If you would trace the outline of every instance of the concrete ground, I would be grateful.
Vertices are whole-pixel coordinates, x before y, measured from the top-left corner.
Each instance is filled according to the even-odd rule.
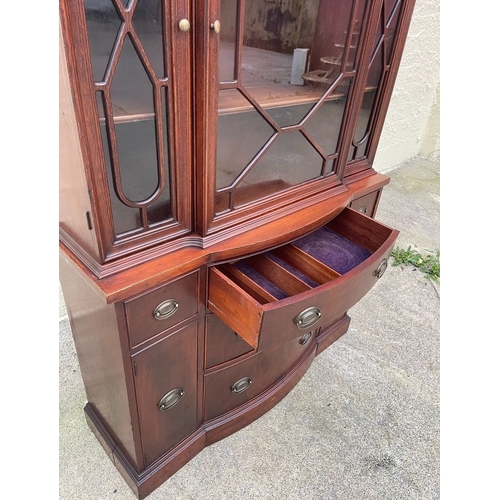
[[[242,430],[204,450],[148,497],[148,499],[203,500],[297,500],[367,500],[438,499],[440,495],[440,366],[439,343],[440,321],[440,287],[411,267],[389,267],[383,278],[349,313],[352,319],[349,332],[316,358],[309,370],[287,397],[261,418]],[[87,426],[83,412],[86,400],[64,303],[61,297],[60,321],[60,499],[133,500],[134,496]],[[406,249],[410,245],[423,253],[440,249],[440,180],[438,162],[416,159],[388,173],[393,181],[384,189],[376,219],[401,231],[397,245]]]

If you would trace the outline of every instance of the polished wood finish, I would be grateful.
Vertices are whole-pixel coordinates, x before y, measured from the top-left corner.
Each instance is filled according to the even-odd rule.
[[[152,290],[140,296],[125,302],[125,306],[131,347],[136,346],[165,330],[198,313],[200,300],[199,295],[199,272],[194,272],[157,289]],[[163,319],[157,319],[154,315],[156,308],[167,300],[174,300],[177,306],[172,313]]]
[[[148,466],[186,437],[195,431],[197,426],[197,323],[192,323],[132,357],[134,368],[136,389],[144,457],[144,467]],[[182,390],[182,395],[174,405],[163,411],[159,407],[159,403],[165,395],[178,388]]]
[[[244,20],[245,12],[254,19],[271,7],[262,0],[237,2],[241,10],[234,20],[234,52],[209,24],[227,14],[224,0],[157,0],[148,5],[160,27],[160,71],[152,59],[150,40],[141,33],[140,16],[149,9],[147,2],[109,2],[101,12],[107,28],[117,26],[108,48],[101,40],[104,74],[95,76],[89,16],[96,7],[79,0],[60,0],[61,45],[60,100],[61,141],[60,277],[88,401],[84,411],[90,428],[138,498],[144,498],[204,448],[246,426],[272,408],[297,384],[316,356],[348,331],[350,319],[347,313],[381,277],[398,232],[373,220],[382,191],[390,178],[372,171],[373,159],[401,56],[415,0],[338,0],[342,15],[332,16],[332,2],[321,0],[308,4],[308,27],[300,40],[313,40],[312,64],[328,62],[339,79],[320,86],[291,87],[285,80],[273,79],[273,61],[292,62],[285,48],[288,33],[281,32],[280,50],[270,50],[265,31],[278,29],[271,23],[251,33]],[[219,118],[238,117],[244,122],[253,113],[272,132],[243,165],[236,167],[239,152],[251,138],[243,133],[224,144],[229,161],[228,178],[218,185]],[[313,151],[318,165],[288,158],[284,163],[299,176],[247,179],[274,144],[295,137]],[[323,256],[299,247],[299,239],[329,230],[358,248],[362,258],[347,270],[341,271]],[[155,139],[143,152],[147,158],[123,159],[118,127],[126,127],[131,140],[147,119]],[[142,72],[151,91],[131,98],[117,76],[121,70]],[[122,164],[130,165],[138,184],[146,179],[155,186],[143,200],[129,196]],[[310,125],[325,111],[334,109],[335,132]],[[243,64],[249,56],[261,62],[261,73],[251,74]],[[219,80],[219,68],[234,64],[234,78]],[[336,134],[336,146],[322,145],[322,134]],[[299,108],[297,117],[279,125],[280,116]],[[178,21],[184,18],[192,23],[189,32],[179,30]],[[378,75],[371,59],[380,62],[381,49],[385,58]],[[132,140],[126,149],[133,157],[138,149]],[[326,53],[333,47],[340,48],[340,54]],[[123,57],[127,46],[134,58]],[[366,121],[366,134],[357,137]],[[153,158],[158,170],[149,169]]]

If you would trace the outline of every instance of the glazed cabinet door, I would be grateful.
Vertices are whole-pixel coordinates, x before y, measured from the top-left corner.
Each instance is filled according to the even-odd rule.
[[[86,165],[90,196],[94,203],[92,214],[87,214],[89,230],[96,230],[101,255],[95,258],[101,263],[191,231],[191,168],[191,57],[190,2],[186,0],[61,0],[61,16],[69,65],[72,69],[71,79],[82,150]],[[71,238],[71,227],[66,227],[66,236]]]
[[[198,151],[204,160],[205,180],[203,201],[206,228],[209,233],[252,218],[340,185],[352,134],[351,110],[364,91],[368,53],[365,49],[371,42],[375,13],[382,0],[294,0],[286,2],[259,0],[209,0],[206,24],[198,36],[208,51],[206,57],[198,62],[198,69],[206,71],[210,89],[205,91],[206,113],[202,127],[216,132],[209,139],[211,147]]]
[[[375,30],[372,35],[367,48],[369,56],[365,89],[361,99],[353,114],[355,118],[355,127],[350,146],[347,160],[346,175],[351,175],[372,166],[385,115],[388,107],[391,94],[409,26],[415,0],[383,0],[376,12],[375,21]]]
[[[198,323],[194,322],[133,356],[133,360],[142,445],[144,456],[144,468],[149,465],[196,430],[197,420],[197,327]]]

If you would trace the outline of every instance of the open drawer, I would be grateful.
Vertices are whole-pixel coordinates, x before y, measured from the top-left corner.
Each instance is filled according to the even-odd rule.
[[[330,222],[312,233],[279,248],[231,263],[210,267],[209,275],[208,307],[253,348],[264,349],[305,333],[330,324],[360,300],[384,273],[390,253],[399,232],[388,227],[350,208],[346,208]]]

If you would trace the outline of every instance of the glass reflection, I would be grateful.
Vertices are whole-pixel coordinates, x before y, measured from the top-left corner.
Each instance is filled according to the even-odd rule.
[[[87,28],[93,73],[94,80],[97,82],[104,80],[105,73],[118,32],[121,22],[117,12],[111,0],[85,0],[84,3]]]
[[[136,8],[133,17],[133,25],[145,50],[149,60],[155,71],[156,75],[160,78],[164,76],[163,51],[162,4],[161,0],[138,0]]]

